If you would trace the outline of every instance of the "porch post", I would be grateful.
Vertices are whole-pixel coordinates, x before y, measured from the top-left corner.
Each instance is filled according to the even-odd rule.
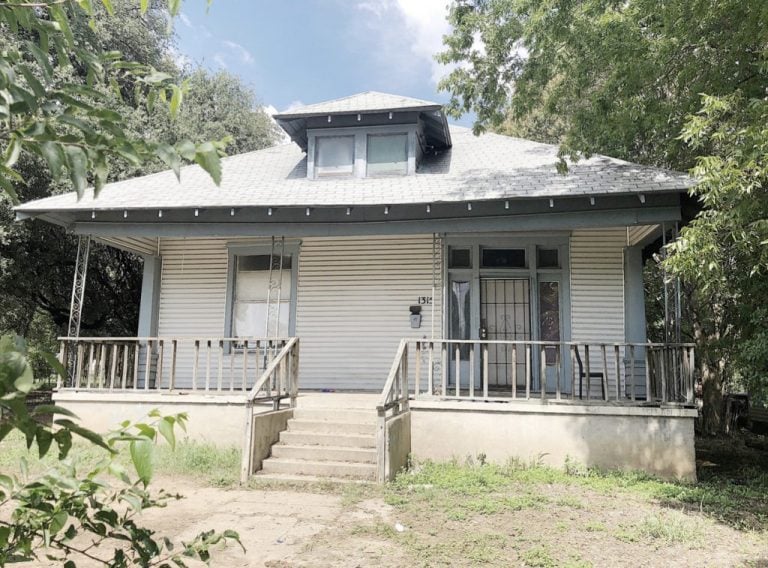
[[[642,246],[624,248],[624,294],[625,316],[625,341],[629,343],[645,343],[647,339],[643,274]],[[644,393],[639,391],[644,391],[644,381],[639,379],[645,376],[645,351],[642,347],[634,350],[634,373],[635,395],[643,397]],[[625,365],[629,364],[628,353],[625,353]]]
[[[147,255],[143,257],[144,263],[138,327],[137,334],[138,337],[153,337],[157,335],[158,327],[158,313],[161,269],[162,267],[162,261],[161,257]]]

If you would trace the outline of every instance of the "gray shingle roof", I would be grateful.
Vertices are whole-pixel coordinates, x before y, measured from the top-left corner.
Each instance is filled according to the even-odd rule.
[[[223,179],[220,187],[215,186],[208,175],[198,166],[182,167],[181,182],[169,171],[109,184],[95,200],[89,190],[79,202],[74,193],[51,197],[17,206],[17,211],[34,214],[55,211],[208,207],[280,206],[354,206],[452,202],[587,195],[611,195],[685,191],[694,181],[686,174],[634,164],[598,155],[571,165],[567,176],[556,173],[557,147],[495,134],[473,135],[469,129],[451,126],[453,148],[424,158],[415,175],[395,177],[306,179],[306,155],[294,143],[229,157],[223,160]]]
[[[360,113],[410,110],[423,109],[440,109],[442,105],[432,102],[403,96],[371,91],[361,93],[320,103],[305,105],[273,116],[277,118],[287,118],[328,114]]]

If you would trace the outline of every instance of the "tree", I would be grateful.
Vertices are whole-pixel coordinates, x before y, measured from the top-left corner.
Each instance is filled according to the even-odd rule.
[[[693,192],[705,208],[671,251],[680,258],[667,261],[667,268],[686,278],[690,294],[691,333],[700,345],[700,369],[705,396],[704,431],[717,432],[722,426],[722,388],[735,377],[759,377],[766,367],[758,364],[762,336],[756,334],[756,302],[763,259],[757,226],[763,207],[764,178],[756,174],[765,162],[755,135],[742,132],[765,124],[758,108],[766,101],[768,5],[761,0],[676,0],[660,3],[653,0],[587,0],[575,3],[569,0],[456,0],[448,16],[453,28],[438,59],[457,66],[440,84],[452,94],[450,109],[452,113],[477,112],[476,131],[498,127],[504,123],[535,125],[545,135],[554,128],[561,146],[561,155],[576,158],[598,152],[640,163],[682,170],[692,169],[703,181]],[[730,209],[737,201],[747,214],[734,214]]]
[[[90,0],[45,0],[33,3],[22,0],[5,0],[0,3],[0,186],[14,202],[20,188],[32,178],[24,160],[33,160],[33,172],[45,164],[55,182],[65,179],[81,195],[92,182],[96,194],[108,179],[113,165],[122,161],[135,168],[158,158],[177,172],[183,161],[196,161],[219,183],[221,175],[220,159],[225,142],[178,140],[172,143],[149,140],[130,129],[130,111],[146,104],[148,113],[165,101],[172,119],[177,115],[185,89],[172,81],[172,76],[151,65],[127,60],[119,51],[108,51],[94,38],[102,11],[115,12],[111,0],[102,0],[103,8],[95,7]],[[138,526],[134,516],[144,508],[164,504],[166,497],[153,497],[146,488],[151,478],[151,446],[159,434],[172,444],[175,440],[174,427],[184,424],[185,416],[164,417],[154,414],[151,424],[126,424],[106,438],[80,427],[67,410],[50,405],[28,411],[25,400],[35,381],[24,340],[7,335],[0,340],[0,442],[14,431],[22,433],[29,448],[36,447],[41,457],[55,447],[59,452],[60,468],[30,481],[23,470],[21,479],[0,473],[0,506],[13,510],[11,521],[0,521],[0,565],[21,559],[35,558],[43,545],[58,551],[65,568],[76,566],[72,556],[78,554],[108,566],[184,566],[186,556],[207,560],[212,544],[237,537],[236,533],[204,533],[174,552],[170,542],[158,540],[151,530]],[[84,472],[67,459],[75,434],[105,450],[105,460]],[[135,475],[122,470],[112,458],[123,443],[129,447]],[[94,546],[107,543],[116,547],[105,558],[92,553]],[[76,537],[82,533],[95,536],[95,545],[77,546]],[[40,354],[61,375],[67,371],[49,354]],[[179,12],[180,0],[167,0],[171,17]],[[108,474],[123,484],[116,488],[103,482]],[[139,0],[140,13],[150,13],[149,0]],[[51,414],[54,428],[38,420],[45,414]]]
[[[112,0],[115,17],[106,17],[103,9],[93,8],[97,15],[90,21],[85,18],[76,19],[70,25],[76,37],[84,37],[104,51],[116,46],[124,50],[124,57],[167,73],[178,83],[184,85],[184,112],[173,117],[167,105],[155,105],[148,109],[148,93],[135,93],[127,83],[117,80],[126,97],[118,97],[108,90],[108,106],[122,115],[126,134],[135,139],[147,138],[175,145],[187,140],[197,143],[231,137],[228,151],[241,152],[256,150],[273,144],[276,139],[275,127],[249,89],[236,77],[225,73],[212,74],[202,69],[179,70],[171,55],[173,36],[161,4],[152,5],[143,15],[137,2],[130,0]],[[77,240],[61,228],[38,222],[15,223],[10,201],[0,204],[0,308],[0,332],[16,332],[25,336],[33,322],[47,322],[52,338],[65,331],[69,315],[70,292]],[[131,336],[136,333],[142,273],[142,260],[129,253],[94,243],[91,253],[86,302],[82,319],[83,333],[91,335]],[[46,160],[31,154],[22,154],[14,168],[26,181],[16,189],[21,200],[35,199],[72,190],[71,180],[52,180]],[[167,165],[159,158],[150,157],[138,165],[121,158],[111,159],[109,181],[166,170]],[[0,44],[7,49],[23,50],[25,40],[19,35],[8,34],[0,37]],[[87,69],[73,67],[71,81],[86,86],[88,77]]]

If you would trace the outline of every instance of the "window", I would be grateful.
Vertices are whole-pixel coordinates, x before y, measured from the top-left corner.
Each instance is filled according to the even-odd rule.
[[[408,139],[406,134],[386,135],[368,135],[367,140],[367,175],[407,175],[408,159],[407,145]]]
[[[537,251],[537,264],[538,268],[560,268],[558,249],[538,248]]]
[[[354,136],[320,136],[316,138],[315,167],[315,176],[321,176],[344,175],[352,175],[354,170]]]
[[[273,336],[288,337],[290,328],[292,268],[292,255],[282,256],[282,272],[281,269],[281,256],[261,255],[239,255],[235,257],[235,269],[234,292],[232,306],[232,328],[231,332],[233,337],[260,337]],[[270,294],[270,265],[271,263],[272,289]]]
[[[450,247],[449,268],[472,268],[471,257],[471,251],[467,248],[458,248]]]
[[[484,248],[481,251],[481,268],[527,268],[526,257],[526,253],[525,249],[506,249]]]

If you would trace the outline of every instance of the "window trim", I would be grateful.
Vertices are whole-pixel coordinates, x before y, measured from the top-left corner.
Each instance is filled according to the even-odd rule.
[[[233,317],[236,271],[236,257],[252,255],[269,255],[272,250],[271,243],[255,244],[227,243],[228,254],[224,332],[224,337],[233,337]],[[291,280],[291,295],[289,313],[289,322],[288,335],[293,338],[296,334],[296,315],[298,283],[298,273],[300,246],[300,241],[286,241],[283,255],[292,255]],[[279,252],[281,246],[276,242],[275,247],[275,253]]]
[[[391,125],[339,127],[317,128],[307,130],[307,178],[314,180],[349,178],[348,174],[338,175],[318,175],[315,164],[316,154],[316,139],[323,137],[354,136],[354,162],[352,178],[366,178],[397,177],[414,175],[416,171],[418,136],[418,124],[393,124]],[[367,143],[369,135],[385,135],[387,134],[403,134],[407,136],[407,166],[405,174],[381,174],[367,175]]]

